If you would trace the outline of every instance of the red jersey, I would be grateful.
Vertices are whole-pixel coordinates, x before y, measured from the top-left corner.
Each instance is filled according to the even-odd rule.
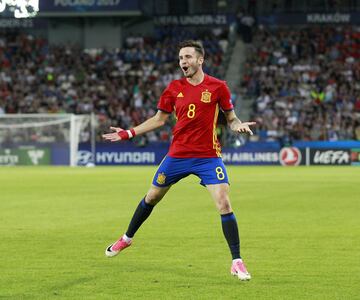
[[[165,90],[161,96],[158,105],[158,109],[167,113],[174,112],[177,119],[177,122],[173,129],[173,138],[168,155],[177,158],[198,158],[221,157],[221,148],[217,138],[216,130],[219,108],[225,111],[229,111],[233,109],[230,92],[225,82],[205,74],[204,80],[199,84],[195,86],[191,84],[184,78],[172,81]]]

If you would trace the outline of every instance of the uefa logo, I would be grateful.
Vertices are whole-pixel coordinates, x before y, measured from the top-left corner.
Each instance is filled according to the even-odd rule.
[[[299,149],[295,147],[284,147],[286,148],[282,148],[279,155],[279,158],[281,165],[286,166],[296,166],[300,164],[302,158],[301,153]]]

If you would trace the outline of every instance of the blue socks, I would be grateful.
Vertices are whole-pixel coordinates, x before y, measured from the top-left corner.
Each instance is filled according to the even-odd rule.
[[[232,257],[233,259],[237,259],[241,258],[240,255],[240,242],[238,228],[236,219],[234,214],[232,212],[227,214],[221,215],[222,228],[224,235],[226,239],[231,252]]]
[[[130,223],[128,228],[126,234],[127,237],[132,238],[135,234],[144,221],[149,217],[152,211],[154,206],[150,205],[145,202],[145,198],[143,198],[136,209]]]

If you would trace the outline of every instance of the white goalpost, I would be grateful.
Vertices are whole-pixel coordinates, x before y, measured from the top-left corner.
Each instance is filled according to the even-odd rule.
[[[93,131],[90,126],[91,120],[91,115],[60,114],[4,114],[0,116],[0,165],[45,164],[66,164],[72,166],[77,166],[77,157],[78,147],[80,142],[92,142],[93,138]]]

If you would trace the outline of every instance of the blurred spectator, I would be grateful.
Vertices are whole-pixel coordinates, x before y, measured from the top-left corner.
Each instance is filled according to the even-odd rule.
[[[280,29],[271,31],[260,26],[254,38],[246,64],[245,72],[242,83],[245,95],[256,98],[253,117],[259,124],[259,135],[261,139],[270,140],[339,140],[354,139],[358,138],[355,131],[357,122],[360,118],[360,33],[357,27],[334,27],[330,26],[305,28],[298,30]]]
[[[222,57],[226,50],[227,32],[222,29],[218,29],[214,31],[205,30],[194,37],[194,33],[177,27],[157,28],[156,37],[148,37],[130,36],[125,39],[123,47],[112,51],[104,49],[81,49],[73,45],[50,46],[46,40],[28,35],[7,32],[0,34],[0,114],[7,113],[64,113],[89,114],[93,111],[98,117],[98,141],[102,132],[108,130],[110,125],[126,128],[137,125],[155,114],[157,102],[163,90],[169,82],[182,76],[177,61],[177,43],[184,39],[193,38],[202,40],[206,51],[206,62],[204,70],[209,74],[215,76],[223,76]],[[147,139],[152,141],[157,140],[170,140],[170,126],[165,126],[162,131],[155,134],[149,132]]]

